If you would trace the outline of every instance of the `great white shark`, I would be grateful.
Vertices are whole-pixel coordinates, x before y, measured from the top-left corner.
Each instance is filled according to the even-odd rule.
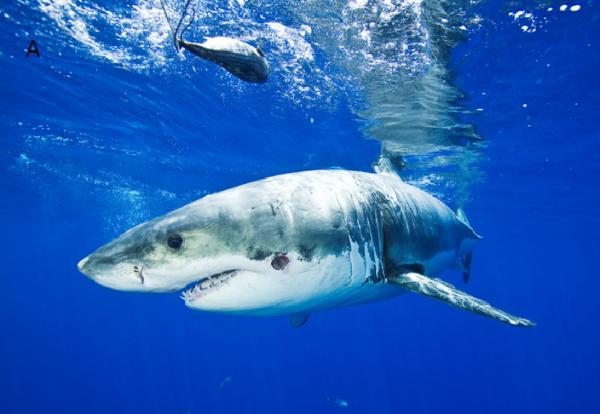
[[[434,277],[447,268],[461,268],[465,272],[464,264],[480,238],[461,214],[457,214],[435,197],[404,182],[396,175],[333,170],[319,170],[280,175],[253,182],[213,194],[133,228],[80,261],[79,270],[103,286],[119,290],[145,292],[170,292],[183,290],[181,295],[187,306],[198,310],[260,316],[290,315],[292,324],[300,327],[314,311],[375,301],[413,292],[516,326],[533,326],[532,321],[511,315]]]

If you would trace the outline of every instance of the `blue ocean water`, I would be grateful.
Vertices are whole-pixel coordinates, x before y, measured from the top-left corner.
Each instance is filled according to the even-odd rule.
[[[173,50],[158,1],[113,2],[21,0],[0,5],[0,74],[2,143],[0,149],[1,284],[0,295],[0,412],[261,413],[351,412],[360,413],[594,413],[600,411],[600,372],[596,259],[600,255],[599,168],[600,54],[598,50],[600,8],[596,1],[558,2],[363,1],[287,2],[237,1],[197,2],[198,16],[188,35],[193,38],[226,35],[261,43],[272,67],[271,79],[264,85],[246,85],[216,66]],[[215,191],[276,174],[320,168],[339,168],[368,171],[379,158],[378,168],[396,168],[405,179],[437,195],[453,207],[463,205],[482,240],[474,255],[472,280],[464,286],[457,272],[444,273],[444,279],[509,311],[538,322],[534,329],[515,328],[411,294],[372,304],[315,313],[301,329],[292,329],[284,317],[256,318],[196,312],[185,307],[177,294],[137,294],[104,289],[79,273],[75,264],[84,256],[131,227]],[[24,56],[31,39],[36,41],[42,57]],[[181,4],[168,1],[168,9],[175,14]]]

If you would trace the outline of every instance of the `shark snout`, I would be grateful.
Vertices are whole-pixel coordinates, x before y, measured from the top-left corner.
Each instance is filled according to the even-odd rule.
[[[118,262],[109,257],[102,254],[93,253],[88,256],[80,260],[77,264],[79,271],[95,282],[107,287],[119,290],[134,291],[146,290],[143,265],[135,265],[129,262]]]
[[[85,268],[86,263],[89,261],[89,256],[87,256],[79,261],[77,265],[79,271],[85,274],[84,270]]]
[[[112,274],[115,268],[115,263],[110,259],[112,258],[96,253],[91,253],[91,254],[80,260],[77,265],[79,271],[88,277],[94,280],[100,277],[108,276]]]
[[[79,271],[85,275],[89,277],[91,277],[91,276],[87,270],[86,266],[89,262],[90,260],[90,256],[86,256],[86,257],[80,260],[77,265]]]

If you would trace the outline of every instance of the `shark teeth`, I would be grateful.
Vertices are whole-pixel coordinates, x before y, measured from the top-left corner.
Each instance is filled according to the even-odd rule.
[[[188,302],[198,298],[200,296],[224,284],[230,279],[235,276],[238,270],[237,269],[233,270],[230,270],[219,273],[200,280],[194,283],[192,287],[182,292],[181,297],[185,302]]]

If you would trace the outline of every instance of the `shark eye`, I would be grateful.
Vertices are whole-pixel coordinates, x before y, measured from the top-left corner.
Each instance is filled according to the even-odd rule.
[[[167,240],[167,244],[171,249],[176,250],[180,249],[183,243],[183,238],[178,234],[172,234],[168,236]]]

